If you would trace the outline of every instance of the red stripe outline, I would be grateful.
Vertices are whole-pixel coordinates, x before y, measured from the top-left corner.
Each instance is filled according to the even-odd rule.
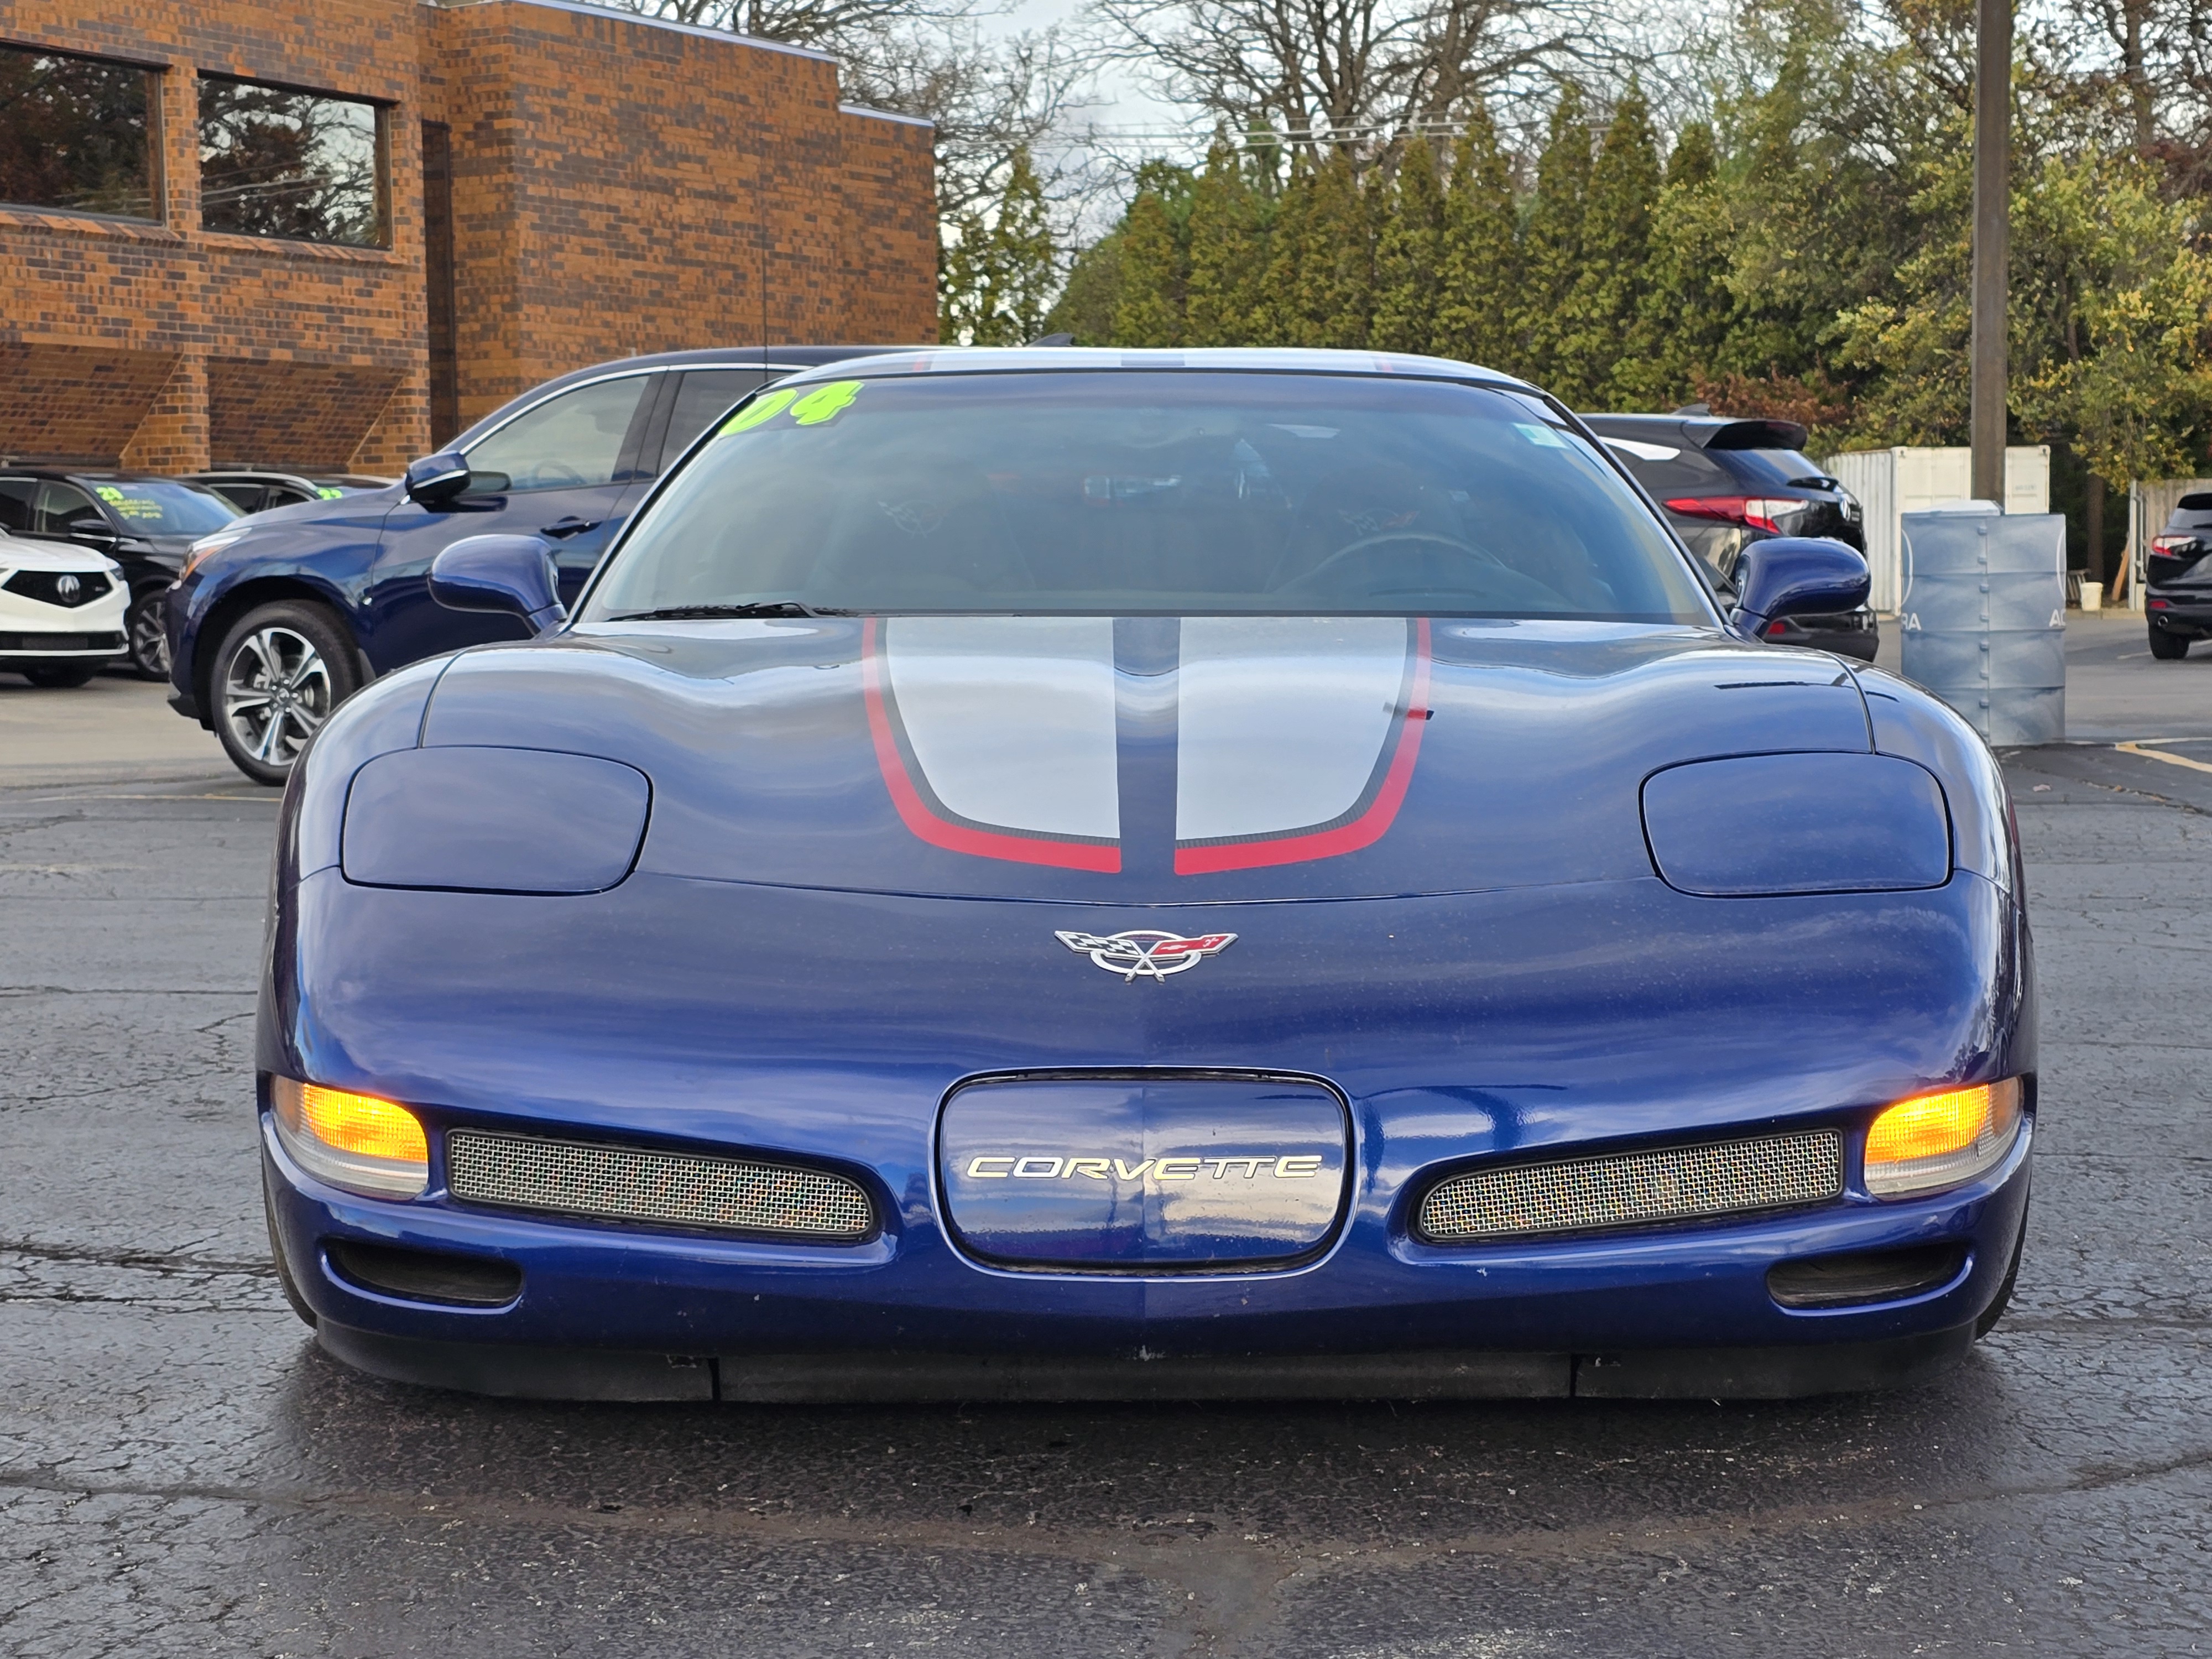
[[[1119,846],[1061,842],[979,830],[951,822],[933,812],[910,778],[895,738],[884,684],[885,673],[878,649],[880,619],[871,617],[863,620],[863,689],[870,730],[882,775],[902,820],[915,836],[931,845],[964,854],[1104,873],[1119,873],[1122,858]]]
[[[1270,840],[1176,848],[1173,867],[1177,875],[1204,874],[1310,861],[1358,851],[1375,843],[1391,828],[1409,785],[1429,712],[1427,706],[1431,656],[1431,623],[1425,617],[1418,620],[1411,684],[1394,751],[1382,784],[1368,809],[1352,822],[1317,832]]]

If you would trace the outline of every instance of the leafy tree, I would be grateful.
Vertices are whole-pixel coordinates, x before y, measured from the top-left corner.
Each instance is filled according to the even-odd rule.
[[[1413,353],[1430,352],[1437,331],[1438,303],[1443,266],[1444,198],[1432,149],[1425,138],[1417,135],[1406,143],[1389,186],[1375,257],[1374,304],[1371,343],[1382,350]]]
[[[2089,480],[2084,506],[2094,532],[2085,539],[2092,574],[2109,580],[2101,529],[2104,484],[2196,473],[2212,421],[2212,264],[2195,234],[2195,204],[2165,200],[2163,168],[2131,154],[2109,158],[2047,157],[2014,211],[2013,337],[2033,355],[2012,375],[2011,404],[2023,429],[2069,445],[2086,464]]]
[[[1455,147],[1441,236],[1439,292],[1431,349],[1442,355],[1516,373],[1523,361],[1516,340],[1515,323],[1521,300],[1521,252],[1517,238],[1517,212],[1507,165],[1487,106],[1477,100]]]

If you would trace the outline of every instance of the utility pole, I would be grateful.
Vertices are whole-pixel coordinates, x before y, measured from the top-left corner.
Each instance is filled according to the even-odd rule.
[[[2010,89],[2013,24],[2011,0],[1978,0],[1978,58],[1975,95],[1970,428],[1972,495],[2003,505],[2007,425],[2007,382]]]

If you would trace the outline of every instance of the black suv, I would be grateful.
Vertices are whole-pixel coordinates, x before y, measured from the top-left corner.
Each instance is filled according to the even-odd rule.
[[[0,530],[21,538],[67,541],[98,550],[120,565],[131,595],[125,622],[129,662],[145,679],[167,679],[170,665],[162,598],[183,565],[191,543],[226,526],[240,515],[231,502],[208,489],[177,479],[124,471],[80,471],[16,466],[0,470]]]
[[[1734,596],[1734,570],[1745,546],[1774,536],[1830,537],[1865,552],[1863,517],[1856,498],[1802,454],[1808,436],[1804,426],[1780,420],[1718,418],[1697,404],[1670,415],[1587,414],[1581,418],[1605,441],[1664,511],[1679,535],[1713,576],[1724,596]],[[1880,634],[1870,608],[1832,615],[1778,617],[1769,623],[1764,637],[1778,644],[1808,645],[1871,662],[1876,654]]]
[[[2147,552],[2147,608],[2149,651],[2154,659],[2169,661],[2186,657],[2191,642],[2212,634],[2212,492],[2182,495],[2163,531],[2154,538]]]

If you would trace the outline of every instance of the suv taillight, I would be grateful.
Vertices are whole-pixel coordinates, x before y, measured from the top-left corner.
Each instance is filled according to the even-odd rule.
[[[1786,533],[1785,517],[1792,521],[1812,504],[1798,499],[1724,495],[1667,500],[1663,505],[1669,510],[1684,515],[1720,520],[1778,533]]]
[[[2180,556],[2195,548],[2198,538],[2194,533],[2162,533],[2153,538],[2152,551],[2168,556]]]

